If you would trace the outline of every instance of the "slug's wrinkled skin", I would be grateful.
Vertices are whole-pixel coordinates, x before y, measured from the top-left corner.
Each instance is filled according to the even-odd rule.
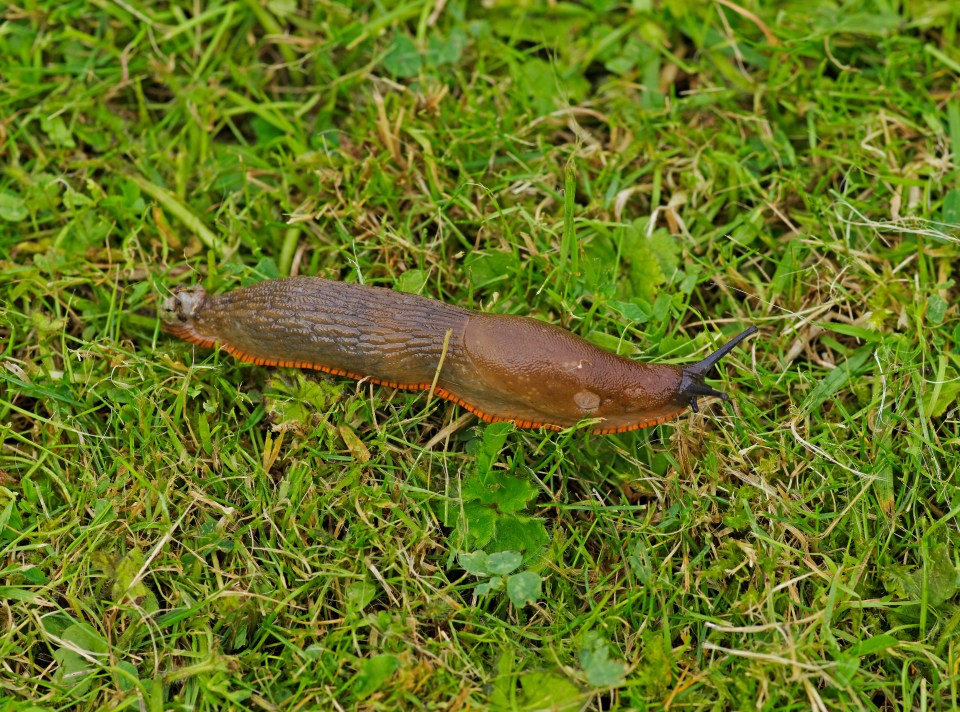
[[[527,317],[480,313],[419,296],[386,289],[309,277],[270,280],[220,295],[208,295],[200,286],[178,290],[160,305],[166,331],[203,347],[221,346],[241,360],[266,365],[310,368],[399,388],[426,390],[436,381],[435,394],[459,404],[486,421],[510,421],[521,427],[567,428],[586,418],[599,419],[592,429],[596,433],[624,432],[661,423],[678,415],[690,404],[696,411],[698,395],[726,396],[702,384],[705,375],[719,359],[756,328],[752,327],[705,360],[687,367],[640,363],[607,352],[561,328]]]

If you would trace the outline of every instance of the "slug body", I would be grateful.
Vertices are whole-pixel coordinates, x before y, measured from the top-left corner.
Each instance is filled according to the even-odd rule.
[[[207,348],[219,345],[238,358],[258,364],[309,368],[404,389],[430,390],[488,421],[510,421],[521,427],[567,428],[586,418],[599,419],[592,429],[597,433],[623,432],[661,423],[679,415],[689,404],[696,410],[698,396],[727,397],[702,383],[715,362],[756,329],[751,327],[705,360],[687,367],[635,362],[599,348],[561,328],[527,317],[479,313],[435,300],[392,290],[309,277],[269,280],[220,295],[208,295],[200,286],[178,290],[160,306],[166,331]]]

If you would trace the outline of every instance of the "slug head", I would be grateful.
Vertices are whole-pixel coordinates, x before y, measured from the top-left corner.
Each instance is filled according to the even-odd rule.
[[[206,301],[207,297],[206,290],[201,286],[197,285],[192,287],[179,287],[168,297],[161,302],[159,309],[160,318],[166,327],[175,327],[190,322]]]
[[[749,336],[757,331],[757,327],[752,326],[736,336],[713,353],[701,361],[681,368],[681,381],[676,398],[678,402],[690,405],[693,412],[698,412],[697,397],[713,396],[726,400],[730,398],[724,393],[707,386],[704,381],[717,362]]]

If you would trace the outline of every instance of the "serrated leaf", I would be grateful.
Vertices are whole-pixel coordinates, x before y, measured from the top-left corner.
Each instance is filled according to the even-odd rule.
[[[493,494],[497,489],[494,487],[488,487],[480,476],[473,474],[465,476],[461,484],[460,493],[462,500],[466,502],[476,501],[484,505],[493,503]]]
[[[662,230],[656,230],[649,238],[652,251],[660,263],[662,271],[667,278],[671,277],[679,266],[679,245],[676,239],[666,231]]]
[[[539,598],[541,594],[542,582],[540,575],[534,572],[526,571],[509,576],[506,581],[506,587],[508,596],[515,606],[519,607],[536,602]]]
[[[629,297],[646,302],[652,302],[657,294],[658,287],[667,281],[667,277],[675,272],[679,263],[678,246],[675,239],[663,230],[658,230],[648,237],[646,228],[647,220],[638,220],[625,227],[621,237],[621,241],[624,258],[629,267],[628,273],[630,289]]]
[[[484,426],[481,445],[476,457],[476,473],[482,477],[490,471],[506,441],[507,437],[514,429],[513,424],[508,422],[495,422]]]
[[[461,534],[465,548],[476,549],[486,546],[492,539],[496,529],[497,517],[496,512],[490,508],[474,502],[465,502],[462,507],[462,515],[458,521],[458,528]]]
[[[519,551],[529,556],[537,552],[549,543],[549,537],[546,531],[543,519],[516,515],[502,515],[496,522],[494,542],[492,546],[494,551],[508,550]]]
[[[273,430],[277,432],[290,430],[302,432],[312,425],[317,414],[326,414],[341,395],[343,386],[334,382],[309,380],[302,372],[296,371],[291,375],[276,373],[268,381],[264,395],[264,405]]]
[[[887,592],[910,601],[920,600],[920,587],[914,579],[909,568],[901,564],[894,564],[888,563],[881,569],[881,580]]]
[[[497,575],[505,575],[517,569],[522,564],[522,556],[518,551],[499,551],[489,555],[487,558],[487,570],[490,574]]]
[[[491,491],[493,502],[501,512],[508,514],[516,512],[525,508],[528,502],[536,496],[536,490],[528,480],[510,475],[503,474],[496,477],[498,487]]]

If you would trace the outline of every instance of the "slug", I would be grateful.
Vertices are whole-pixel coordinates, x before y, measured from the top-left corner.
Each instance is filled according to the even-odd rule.
[[[696,412],[699,396],[728,397],[703,383],[715,363],[756,330],[753,325],[703,360],[687,366],[641,363],[610,353],[559,327],[528,317],[482,313],[423,297],[388,289],[307,277],[269,280],[219,295],[208,295],[202,287],[179,288],[159,307],[165,330],[173,335],[205,347],[220,346],[239,359],[261,365],[309,368],[402,389],[428,390],[465,408],[485,421],[510,421],[522,428],[543,427],[560,431],[586,418],[597,419],[591,430],[597,434],[618,433],[660,424],[679,415],[688,405]]]

